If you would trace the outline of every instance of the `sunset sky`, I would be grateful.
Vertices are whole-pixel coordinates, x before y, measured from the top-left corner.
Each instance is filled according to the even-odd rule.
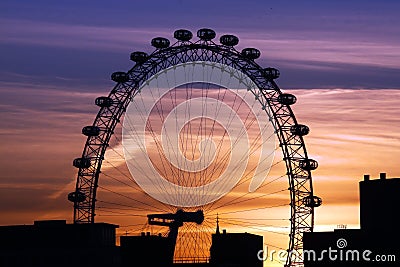
[[[133,64],[129,59],[129,54],[134,51],[153,52],[150,42],[153,37],[162,36],[173,40],[173,31],[182,28],[189,29],[194,33],[200,28],[208,27],[214,29],[218,37],[223,34],[236,34],[240,39],[238,50],[248,47],[257,47],[261,52],[261,58],[257,60],[258,65],[279,68],[281,75],[277,83],[283,91],[295,94],[298,100],[293,109],[298,121],[309,126],[311,131],[305,139],[309,156],[317,160],[320,166],[313,174],[314,193],[323,199],[323,204],[316,212],[316,230],[332,230],[339,224],[346,224],[350,228],[359,228],[358,183],[365,173],[377,178],[380,172],[386,172],[389,177],[400,177],[400,16],[400,2],[395,0],[375,1],[209,1],[79,1],[14,1],[2,0],[0,6],[0,225],[15,224],[29,224],[38,219],[65,219],[72,222],[72,204],[67,201],[67,193],[74,190],[76,171],[71,161],[81,155],[85,139],[81,132],[82,126],[91,125],[98,109],[94,104],[95,97],[107,94],[115,84],[109,79],[112,72],[129,70]]]

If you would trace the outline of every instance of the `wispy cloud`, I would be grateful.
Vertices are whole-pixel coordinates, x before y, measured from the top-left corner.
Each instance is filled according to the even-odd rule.
[[[326,205],[353,203],[358,204],[358,183],[362,178],[363,174],[370,174],[376,177],[382,172],[387,172],[390,177],[400,177],[400,169],[396,160],[400,155],[400,109],[397,103],[400,96],[400,90],[349,90],[338,89],[334,90],[295,90],[291,92],[298,96],[298,103],[292,107],[299,122],[309,124],[311,132],[305,139],[310,157],[318,159],[320,166],[314,173],[316,192],[324,198]],[[340,192],[331,188],[340,186]]]
[[[374,39],[367,41],[363,38],[359,38],[338,32],[324,36],[320,30],[310,31],[272,31],[265,33],[256,28],[244,31],[239,30],[240,43],[239,48],[247,46],[258,47],[262,52],[263,57],[272,60],[278,59],[291,62],[295,65],[304,62],[301,66],[312,68],[312,64],[325,63],[335,63],[392,68],[400,68],[400,49],[398,43],[388,42],[388,40]],[[8,27],[1,27],[0,42],[5,43],[14,43],[28,45],[52,46],[87,50],[94,49],[102,51],[126,53],[134,48],[152,50],[150,40],[157,36],[164,36],[169,38],[173,41],[171,28],[166,26],[157,28],[89,26],[51,23],[47,22],[1,19],[0,23]]]
[[[149,44],[150,40],[158,34],[165,34],[165,31],[158,29],[143,29],[123,27],[109,27],[61,24],[55,23],[22,20],[2,19],[0,21],[1,25],[7,25],[7,27],[1,27],[1,32],[0,42],[5,43],[13,43],[30,45],[54,46],[58,47],[82,49],[86,50],[90,49],[105,50],[111,52],[122,52],[130,51],[133,47],[145,44]]]
[[[312,68],[314,64],[321,68],[320,63],[334,63],[393,68],[399,68],[400,50],[398,43],[391,43],[380,40],[373,39],[368,42],[352,37],[348,36],[344,39],[339,33],[334,36],[319,36],[320,32],[317,31],[312,34],[307,34],[308,38],[305,37],[303,32],[291,32],[277,33],[265,35],[257,33],[242,33],[241,45],[258,47],[262,52],[264,57],[268,59],[275,59],[284,60],[295,65],[304,62],[300,67]]]

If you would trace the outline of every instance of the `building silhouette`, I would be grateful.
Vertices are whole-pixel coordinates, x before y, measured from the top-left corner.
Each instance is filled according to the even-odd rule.
[[[222,233],[217,230],[216,234],[212,234],[212,244],[210,250],[210,265],[214,267],[223,267],[227,266],[238,267],[263,267],[263,261],[259,260],[257,256],[258,252],[263,249],[263,238],[262,236],[249,233],[227,233],[224,229]]]
[[[170,258],[168,246],[172,245],[169,239],[160,235],[151,235],[149,232],[143,233],[139,236],[121,236],[120,240],[121,246],[121,267],[128,267],[137,266],[138,259],[146,262],[146,266],[161,266],[198,267],[202,266],[213,267],[262,267],[264,263],[257,258],[257,254],[263,247],[263,237],[258,235],[247,233],[227,233],[225,229],[221,234],[219,231],[212,235],[212,244],[210,250],[210,258],[206,261],[203,259],[190,259],[186,262],[173,263]]]
[[[400,178],[396,178],[386,179],[386,173],[381,173],[379,179],[375,179],[371,180],[369,175],[364,175],[364,180],[359,182],[360,212],[360,229],[346,229],[342,227],[331,232],[316,232],[304,234],[304,262],[305,267],[323,266],[329,267],[376,266],[400,266],[400,233],[398,225],[397,213],[400,193]]]
[[[118,266],[120,259],[119,251],[115,245],[115,229],[119,226],[105,223],[85,224],[67,224],[65,220],[52,220],[48,221],[35,221],[33,225],[0,226],[0,267],[19,267],[23,266],[36,267],[53,267],[90,266],[103,267]]]
[[[121,260],[121,267],[129,267],[136,266],[139,259],[142,262],[146,262],[146,266],[172,266],[173,263],[170,259],[170,251],[167,249],[170,244],[170,242],[167,237],[164,237],[160,235],[151,235],[150,232],[142,233],[138,236],[120,236]]]
[[[171,244],[175,245],[168,236],[152,235],[148,232],[137,236],[120,236],[120,246],[116,246],[116,225],[105,223],[81,224],[67,224],[65,220],[46,220],[44,221],[36,221],[31,225],[22,225],[0,226],[0,267],[83,267],[131,267],[135,266],[168,267],[172,266],[187,267],[199,267],[203,266],[214,267],[262,267],[262,261],[258,260],[257,254],[263,247],[263,236],[246,233],[227,233],[225,229],[220,234],[218,222],[216,233],[212,234],[212,244],[210,250],[210,258],[202,261],[193,261],[173,263],[171,256]]]

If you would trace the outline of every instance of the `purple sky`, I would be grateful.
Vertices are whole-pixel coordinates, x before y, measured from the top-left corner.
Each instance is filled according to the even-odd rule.
[[[400,84],[400,28],[400,19],[397,13],[400,7],[399,1],[337,1],[333,2],[309,1],[208,1],[122,1],[111,3],[107,1],[70,1],[62,4],[51,1],[3,1],[0,5],[0,46],[1,50],[0,77],[2,81],[14,81],[21,78],[17,75],[27,75],[29,80],[36,78],[46,82],[67,84],[65,80],[59,81],[54,79],[62,78],[89,85],[102,84],[114,70],[130,68],[129,53],[135,50],[152,51],[149,40],[156,36],[164,36],[172,40],[173,31],[179,28],[187,28],[194,32],[201,27],[209,27],[215,29],[218,35],[229,33],[237,34],[240,39],[239,49],[248,46],[258,47],[262,52],[261,64],[274,66],[282,69],[283,79],[280,83],[283,88],[329,88],[336,87],[359,88],[393,88]]]

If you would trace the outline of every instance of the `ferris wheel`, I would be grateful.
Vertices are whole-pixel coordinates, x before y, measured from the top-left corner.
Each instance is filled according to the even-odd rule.
[[[188,259],[208,259],[212,233],[221,226],[232,232],[248,232],[262,235],[266,246],[288,252],[277,264],[288,266],[302,266],[303,233],[313,231],[314,221],[314,208],[321,205],[321,199],[314,195],[311,172],[318,167],[318,162],[308,157],[303,137],[309,133],[309,127],[298,123],[291,108],[296,102],[296,96],[288,93],[283,93],[275,82],[280,74],[276,68],[259,66],[255,60],[260,57],[260,51],[253,47],[236,50],[239,40],[235,35],[223,35],[215,42],[216,32],[210,29],[203,28],[197,31],[197,41],[190,30],[181,29],[174,32],[175,43],[171,44],[167,38],[157,37],[151,40],[151,45],[156,49],[152,53],[132,52],[129,58],[135,63],[130,70],[114,72],[110,77],[116,84],[108,95],[96,98],[95,103],[100,109],[92,125],[82,127],[82,134],[87,137],[81,157],[74,159],[73,164],[78,170],[75,191],[68,194],[68,199],[74,203],[74,223],[93,223],[100,215],[123,226],[126,233],[136,234],[148,228],[153,232],[175,233],[174,261],[183,262]],[[179,220],[179,227],[166,229],[165,218]]]

